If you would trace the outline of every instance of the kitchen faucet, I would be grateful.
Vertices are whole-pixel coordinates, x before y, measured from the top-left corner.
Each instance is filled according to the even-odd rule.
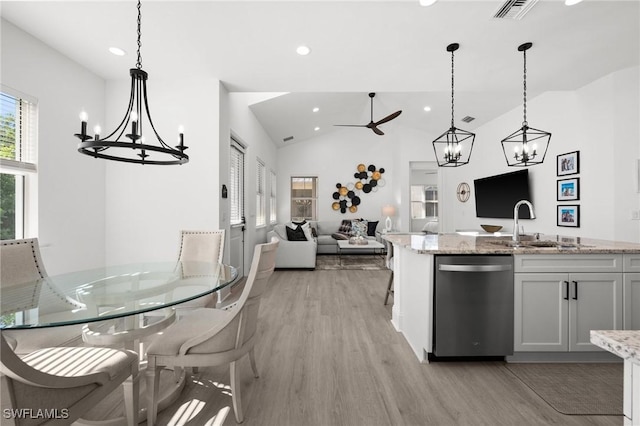
[[[520,239],[519,231],[518,227],[519,213],[519,207],[524,204],[528,206],[531,219],[535,219],[535,215],[534,211],[533,206],[528,200],[520,200],[515,204],[514,211],[514,223],[512,239],[517,245],[519,243]]]

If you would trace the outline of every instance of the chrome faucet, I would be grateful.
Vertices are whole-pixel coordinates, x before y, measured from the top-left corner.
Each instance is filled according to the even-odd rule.
[[[535,219],[535,215],[534,211],[533,206],[528,200],[520,200],[515,204],[514,211],[514,223],[512,239],[517,245],[519,243],[520,239],[518,222],[519,218],[519,207],[524,204],[528,206],[531,219]]]

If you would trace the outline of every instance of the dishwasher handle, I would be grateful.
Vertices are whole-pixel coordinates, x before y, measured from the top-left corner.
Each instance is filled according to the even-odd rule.
[[[493,272],[512,271],[512,265],[499,264],[495,265],[462,264],[441,264],[437,267],[439,271],[457,272]]]

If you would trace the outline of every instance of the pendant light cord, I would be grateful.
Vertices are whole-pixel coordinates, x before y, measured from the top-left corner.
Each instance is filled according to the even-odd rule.
[[[138,0],[137,9],[138,9],[137,28],[137,59],[136,66],[137,70],[142,68],[141,45],[141,2],[142,1]]]
[[[527,94],[526,77],[527,73],[526,62],[526,50],[524,50],[523,53],[524,58],[523,79],[523,99],[524,117],[523,126],[527,126],[528,125],[527,120],[527,110],[526,106]]]
[[[452,71],[451,80],[451,128],[454,128],[454,51],[452,51],[451,54],[451,67]]]

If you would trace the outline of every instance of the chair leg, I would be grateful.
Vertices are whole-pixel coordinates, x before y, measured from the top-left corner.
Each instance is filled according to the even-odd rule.
[[[147,425],[151,426],[155,425],[156,421],[158,407],[160,370],[163,368],[155,366],[155,359],[150,356],[146,370],[146,381],[147,403]]]
[[[236,361],[230,362],[230,383],[232,394],[232,401],[237,424],[243,422],[243,416],[241,399],[240,392],[240,386],[239,369],[237,368]]]
[[[135,426],[138,424],[139,410],[139,388],[140,372],[135,375],[128,378],[123,384],[125,408],[125,415],[128,426]]]
[[[259,378],[259,374],[257,368],[255,357],[254,347],[249,352],[249,357],[252,370],[254,374],[254,378]]]
[[[392,290],[394,275],[393,271],[389,271],[391,272],[389,279],[385,297],[384,301],[384,305],[387,305],[389,296],[391,294],[393,294],[393,288]]]

